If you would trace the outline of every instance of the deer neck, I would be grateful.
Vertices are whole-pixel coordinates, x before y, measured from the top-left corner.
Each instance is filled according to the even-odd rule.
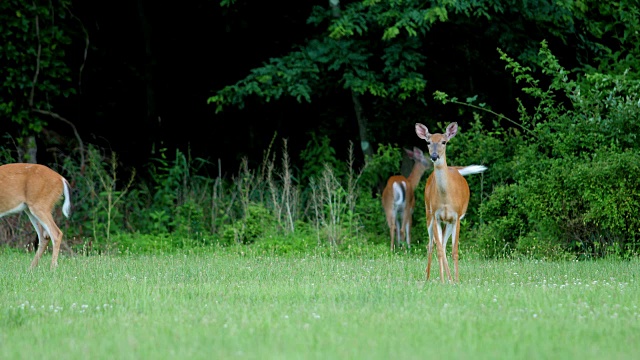
[[[408,180],[413,190],[416,188],[427,168],[426,166],[419,162],[416,162],[413,167],[411,172],[409,176],[408,175]]]
[[[445,158],[443,157],[441,161],[434,165],[434,173],[436,182],[436,186],[438,191],[441,195],[446,195],[448,191],[447,186],[449,183],[449,172],[447,163]]]

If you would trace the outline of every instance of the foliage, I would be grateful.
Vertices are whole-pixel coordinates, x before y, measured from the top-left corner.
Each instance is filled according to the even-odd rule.
[[[591,74],[581,81],[571,80],[543,41],[540,53],[540,63],[544,74],[551,76],[548,88],[540,88],[540,82],[530,74],[530,69],[521,65],[502,52],[502,58],[517,79],[526,83],[522,90],[538,102],[531,112],[521,103],[520,112],[522,125],[530,130],[524,140],[506,160],[511,162],[514,174],[504,185],[498,185],[490,199],[482,205],[480,211],[485,222],[479,230],[479,246],[491,256],[506,254],[512,251],[546,257],[560,256],[564,250],[579,256],[598,257],[613,254],[628,256],[637,253],[640,227],[634,216],[640,208],[640,198],[638,194],[638,146],[635,140],[640,130],[636,121],[628,121],[640,117],[639,99],[637,93],[638,82],[626,74],[618,75]]]
[[[359,221],[364,230],[366,239],[373,244],[385,244],[388,248],[388,229],[383,209],[381,203],[381,198],[379,193],[374,193],[361,188],[355,210],[358,215]],[[415,214],[419,214],[416,210]]]
[[[378,144],[375,155],[368,159],[367,166],[363,169],[363,173],[361,179],[361,186],[366,189],[374,189],[381,194],[383,188],[386,184],[388,177],[393,175],[400,174],[400,166],[402,157],[404,152],[395,144]]]
[[[302,169],[301,178],[307,180],[313,177],[319,177],[322,173],[326,163],[337,172],[337,176],[341,177],[343,172],[340,168],[340,165],[336,157],[336,150],[331,146],[329,137],[325,135],[317,136],[313,132],[309,134],[310,138],[305,148],[300,154],[300,159],[303,164]]]
[[[209,98],[208,102],[215,104],[217,113],[229,105],[244,107],[246,97],[256,95],[266,101],[276,100],[283,96],[291,96],[297,100],[310,102],[313,95],[320,95],[332,91],[336,85],[359,94],[369,94],[375,97],[390,98],[402,100],[412,97],[420,97],[427,83],[419,70],[424,66],[424,56],[420,52],[421,43],[414,37],[400,38],[395,42],[386,41],[390,36],[371,38],[367,34],[384,31],[376,19],[385,16],[377,10],[371,12],[365,3],[347,3],[338,18],[328,9],[316,5],[307,22],[318,27],[324,26],[323,35],[313,39],[284,56],[271,59],[261,67],[253,69],[250,75],[235,84],[225,87]],[[377,59],[383,59],[383,68],[376,65]]]
[[[530,227],[528,216],[525,209],[520,205],[523,197],[522,188],[514,184],[498,186],[492,193],[491,198],[480,206],[479,211],[484,221],[475,235],[476,240],[474,245],[481,254],[491,258],[502,257],[510,255],[513,253],[520,239],[527,234]],[[536,247],[532,244],[531,249]]]
[[[243,218],[232,223],[222,227],[222,234],[221,239],[223,244],[249,244],[255,242],[271,232],[273,232],[276,224],[270,211],[260,204],[252,204],[247,207],[246,212]]]
[[[640,170],[637,163],[640,158],[637,152],[601,152],[594,155],[592,159],[568,158],[549,160],[548,167],[539,178],[531,179],[523,184],[525,191],[536,195],[525,198],[522,206],[527,208],[537,234],[541,237],[558,239],[563,248],[581,256],[602,256],[608,254],[629,255],[638,250],[637,246],[640,235],[640,223],[635,215],[640,209],[640,193],[637,189],[637,181]]]
[[[175,233],[185,236],[193,236],[206,231],[209,227],[211,209],[207,207],[211,204],[211,191],[213,180],[208,177],[198,174],[206,161],[202,159],[192,159],[177,149],[172,160],[166,155],[166,149],[161,149],[159,158],[154,159],[156,163],[149,167],[152,180],[149,188],[143,192],[148,196],[146,203],[140,205],[148,209],[141,209],[140,214],[147,213],[151,222],[141,218],[138,226],[141,231],[156,233]],[[141,192],[135,195],[140,196]]]
[[[425,100],[422,96],[428,82],[424,75],[427,56],[424,49],[431,40],[431,33],[442,28],[462,28],[471,34],[478,33],[495,38],[498,44],[509,52],[518,54],[518,59],[528,64],[535,64],[535,49],[540,39],[551,38],[563,44],[578,36],[578,47],[586,53],[610,52],[601,61],[609,61],[624,55],[631,62],[636,50],[619,50],[612,55],[612,50],[605,45],[609,38],[617,39],[623,49],[626,44],[637,45],[638,11],[631,1],[622,1],[613,6],[593,1],[560,3],[485,0],[481,1],[395,1],[377,1],[335,2],[333,7],[315,6],[306,22],[319,28],[316,36],[282,57],[272,58],[262,66],[253,69],[247,77],[218,91],[208,102],[216,105],[216,112],[229,105],[244,107],[246,98],[254,95],[268,102],[286,96],[310,102],[312,97],[332,91],[332,84],[338,84],[357,93],[402,101],[411,98]],[[589,30],[584,35],[581,27]],[[223,6],[231,5],[226,1]]]
[[[73,207],[70,220],[62,222],[65,234],[65,242],[77,237],[81,240],[82,247],[89,243],[97,246],[109,244],[111,236],[126,229],[125,213],[127,205],[125,199],[127,192],[133,184],[135,172],[131,172],[129,178],[124,182],[119,178],[121,171],[115,153],[107,155],[93,145],[89,145],[86,150],[86,157],[85,167],[81,168],[74,157],[68,156],[63,159],[63,173],[71,183],[71,200]]]
[[[290,163],[285,143],[280,167],[269,147],[261,165],[251,169],[245,157],[235,175],[212,177],[206,171],[212,164],[187,152],[162,149],[140,178],[129,184],[128,170],[108,151],[92,146],[60,156],[63,173],[72,180],[74,209],[71,220],[62,222],[66,237],[77,248],[149,252],[216,244],[277,254],[305,252],[367,254],[367,247],[384,242],[387,232],[378,195],[389,175],[400,173],[402,139],[417,120],[437,129],[445,128],[444,116],[431,115],[454,104],[462,128],[447,152],[451,165],[486,164],[490,169],[481,175],[467,177],[472,196],[461,234],[465,242],[488,257],[527,256],[549,259],[572,257],[633,256],[638,253],[638,159],[640,124],[639,10],[635,1],[601,2],[590,0],[577,2],[463,1],[366,0],[314,7],[307,20],[317,30],[308,40],[281,56],[268,59],[242,79],[217,91],[209,100],[220,111],[231,106],[250,106],[253,97],[269,102],[289,97],[304,103],[330,97],[326,118],[345,108],[334,98],[360,94],[374,140],[380,145],[359,174],[351,164],[340,161],[331,136],[314,128],[300,157],[301,167]],[[62,98],[74,94],[70,67],[65,61],[73,34],[69,1],[27,3],[10,0],[0,3],[0,49],[2,88],[0,92],[0,115],[19,129],[15,138],[39,133]],[[504,66],[518,88],[503,90],[513,97],[514,115],[507,116],[489,104],[487,92],[478,86],[478,74],[464,68],[473,66],[481,67],[489,80],[503,75],[495,70]],[[413,236],[416,245],[426,238],[422,190],[418,191]],[[1,147],[0,157],[13,162],[12,151]],[[439,91],[430,88],[440,76],[446,88]],[[229,7],[243,5],[233,0],[224,0],[220,6]],[[443,91],[454,88],[459,97],[450,97]],[[499,56],[484,56],[497,45]],[[434,98],[436,106],[424,97],[433,90]],[[77,163],[77,155],[86,156],[87,162]],[[469,87],[459,79],[469,76]],[[12,231],[16,222],[3,226]]]
[[[72,70],[66,62],[66,52],[72,40],[67,27],[72,16],[70,9],[71,1],[65,0],[48,2],[36,1],[29,3],[19,0],[5,0],[0,3],[0,53],[0,60],[3,64],[0,68],[0,116],[9,120],[18,125],[19,138],[40,133],[47,123],[43,115],[50,114],[57,100],[74,94],[76,90],[72,84]]]
[[[314,102],[333,105],[337,99],[347,102],[351,95],[359,95],[368,118],[367,130],[370,143],[391,143],[406,139],[407,119],[427,117],[427,122],[452,117],[429,103],[425,96],[435,84],[443,91],[451,91],[468,98],[479,98],[481,103],[491,99],[496,107],[509,108],[513,98],[511,79],[504,79],[501,62],[489,52],[497,45],[533,73],[549,67],[539,63],[537,51],[540,41],[546,39],[562,61],[570,65],[568,72],[607,73],[606,69],[616,65],[615,74],[622,74],[625,68],[638,68],[638,9],[636,0],[604,3],[593,0],[570,2],[538,1],[534,2],[486,0],[474,1],[442,1],[395,0],[391,1],[335,1],[312,9],[307,21],[313,28],[308,38],[283,55],[263,60],[261,65],[247,71],[245,77],[216,91],[207,101],[219,112],[228,107],[256,106],[259,101],[274,102],[288,96],[300,102]],[[346,118],[344,107],[326,110],[331,118]],[[226,0],[221,6],[229,7],[237,5],[238,12],[248,8]],[[497,128],[491,121],[482,121],[486,129]],[[504,116],[500,120],[500,126],[508,125],[503,120],[511,120]],[[526,126],[519,130],[532,131]]]
[[[353,212],[354,203],[350,202],[351,193],[346,189],[329,164],[325,164],[325,167],[320,177],[310,179],[310,188],[311,193],[310,204],[311,212],[310,217],[316,230],[319,244],[327,242],[333,247],[340,245],[353,236],[352,227],[355,215]]]
[[[636,0],[623,0],[612,3],[594,1],[585,6],[585,14],[590,21],[584,21],[584,26],[593,37],[599,40],[592,45],[596,55],[594,64],[585,63],[584,68],[589,73],[604,73],[612,75],[620,75],[631,69],[640,69],[640,9]],[[639,74],[635,70],[631,75],[637,80]]]

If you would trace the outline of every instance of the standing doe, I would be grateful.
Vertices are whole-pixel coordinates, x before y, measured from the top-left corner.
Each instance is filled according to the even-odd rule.
[[[448,239],[452,235],[452,254],[455,270],[455,282],[459,282],[458,261],[458,253],[460,221],[466,213],[470,195],[470,190],[464,175],[480,173],[486,170],[486,166],[478,165],[468,166],[457,171],[448,167],[446,160],[446,146],[449,140],[455,136],[458,130],[457,122],[452,122],[446,129],[445,134],[430,134],[426,126],[416,122],[415,129],[417,136],[427,142],[429,155],[434,165],[434,170],[427,180],[425,188],[425,207],[429,237],[428,254],[428,261],[426,269],[426,279],[429,280],[433,246],[434,241],[437,248],[437,255],[439,263],[441,280],[444,284],[444,273],[445,271],[450,282],[452,279],[446,256],[446,247]],[[444,238],[441,223],[445,224]]]
[[[53,246],[51,269],[57,267],[57,260],[63,234],[54,221],[52,214],[53,208],[63,193],[65,198],[62,209],[64,215],[69,218],[70,206],[69,184],[66,179],[51,169],[43,165],[27,163],[14,163],[0,166],[0,217],[22,211],[26,212],[37,233],[39,241],[38,249],[31,264],[31,269],[37,265],[47,246],[50,238]]]
[[[426,169],[430,165],[419,148],[414,147],[413,151],[405,149],[405,151],[409,157],[415,161],[411,172],[408,178],[401,175],[394,175],[389,178],[382,194],[382,204],[385,212],[387,223],[389,227],[391,240],[390,246],[392,252],[394,249],[394,234],[399,248],[401,239],[406,241],[407,248],[410,249],[410,232],[412,225],[412,215],[415,204],[415,198],[414,191]]]

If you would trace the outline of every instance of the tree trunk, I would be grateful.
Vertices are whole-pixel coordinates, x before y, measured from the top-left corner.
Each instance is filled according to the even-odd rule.
[[[369,141],[368,130],[368,121],[364,113],[360,98],[360,94],[352,90],[351,91],[352,98],[359,131],[360,143],[361,148],[366,162],[374,153]],[[330,7],[332,11],[332,15],[335,19],[341,17],[340,0],[329,0]]]
[[[137,0],[138,14],[143,37],[145,53],[145,58],[143,66],[143,80],[145,84],[146,100],[146,119],[150,153],[155,154],[157,144],[160,140],[159,135],[161,123],[158,115],[155,89],[154,84],[154,59],[152,49],[152,30],[151,25],[145,13],[144,0]]]
[[[31,135],[31,136],[22,137],[18,143],[18,157],[17,161],[20,162],[33,163],[37,163],[37,145],[36,141],[35,136]]]
[[[369,142],[368,131],[368,121],[365,115],[364,115],[362,106],[360,101],[359,94],[352,90],[352,100],[354,104],[354,108],[356,115],[359,131],[360,139],[360,143],[363,154],[366,162],[373,155],[373,150]]]

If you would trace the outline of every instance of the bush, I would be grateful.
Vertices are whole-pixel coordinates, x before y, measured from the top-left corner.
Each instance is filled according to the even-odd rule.
[[[485,220],[479,227],[473,238],[475,238],[475,245],[482,254],[488,257],[503,257],[509,255],[516,247],[521,237],[528,232],[529,225],[528,216],[523,210],[520,205],[522,200],[521,187],[517,184],[498,186],[493,192],[490,198],[481,205],[479,209],[480,216]]]
[[[494,192],[479,207],[480,224],[475,233],[477,248],[485,255],[491,257],[511,256],[515,254],[546,258],[564,258],[568,252],[578,257],[599,257],[611,254],[627,256],[637,253],[639,246],[640,222],[636,217],[640,209],[639,182],[640,147],[636,139],[640,129],[639,122],[629,120],[640,118],[639,97],[640,82],[622,75],[591,74],[580,80],[570,80],[568,71],[562,68],[543,41],[540,53],[540,63],[543,73],[551,77],[548,89],[541,89],[539,80],[532,77],[528,68],[523,67],[503,53],[502,58],[517,80],[525,83],[524,92],[538,102],[533,111],[529,111],[521,101],[519,106],[521,132],[513,133],[514,140],[496,133],[503,143],[497,145],[487,174],[488,185],[494,186]],[[465,136],[477,138],[458,145],[492,144],[492,136],[474,134],[473,128]],[[438,99],[459,103],[441,93],[436,93]],[[476,153],[482,153],[486,145],[477,148]],[[496,169],[500,175],[495,178],[492,169]],[[472,157],[476,155],[467,149],[467,156]],[[465,151],[455,159],[464,158]]]
[[[252,203],[247,207],[247,211],[244,218],[222,227],[222,244],[249,244],[254,242],[258,239],[271,232],[275,232],[276,228],[276,224],[275,219],[269,210],[264,207],[264,205]]]
[[[546,169],[517,184],[507,185],[496,188],[491,197],[480,209],[485,222],[480,228],[478,236],[479,246],[489,256],[504,255],[516,250],[520,253],[538,256],[549,257],[550,249],[567,251],[582,257],[599,257],[614,253],[627,256],[637,252],[640,235],[640,219],[636,216],[640,211],[640,191],[638,185],[640,174],[640,154],[630,151],[620,153],[603,151],[589,159],[572,158],[558,159],[548,159],[540,164]]]

